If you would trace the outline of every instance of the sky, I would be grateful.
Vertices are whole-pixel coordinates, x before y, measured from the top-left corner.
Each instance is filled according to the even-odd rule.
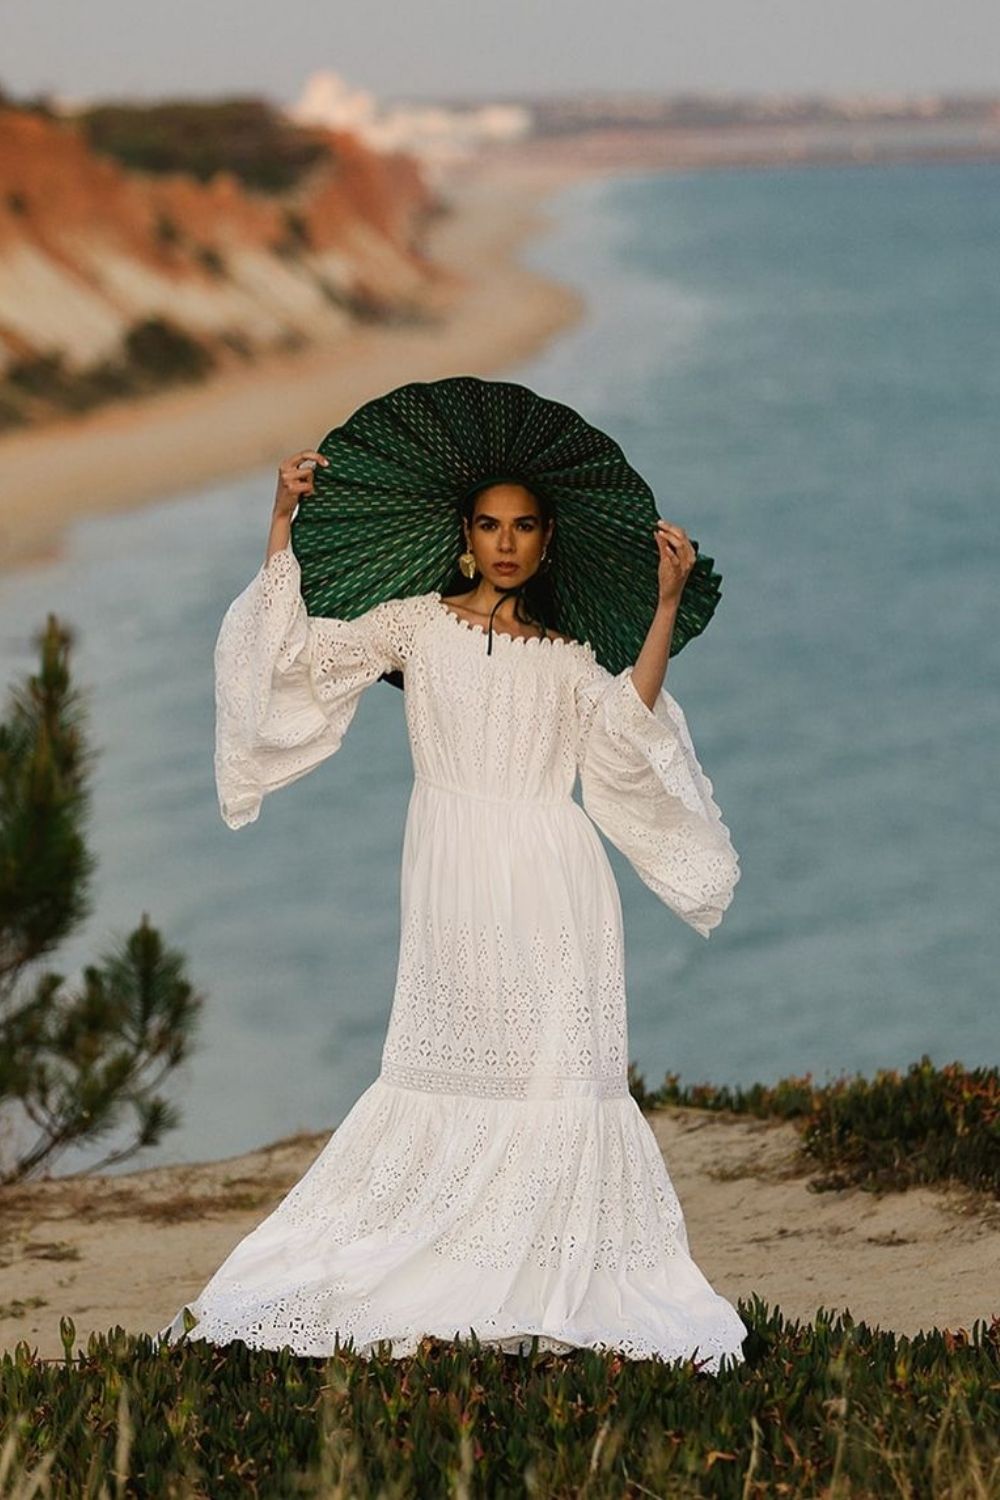
[[[166,5],[113,0],[1,0],[0,85],[16,98],[46,92],[79,103],[89,98],[211,97],[239,92],[291,105],[311,72],[329,68],[388,102],[450,98],[488,99],[595,91],[782,93],[904,93],[1000,91],[1000,4],[992,0],[771,0],[387,0],[172,0]]]

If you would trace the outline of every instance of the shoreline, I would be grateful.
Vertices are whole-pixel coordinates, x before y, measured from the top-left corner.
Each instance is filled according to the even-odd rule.
[[[274,355],[196,386],[181,387],[5,437],[0,443],[0,482],[4,496],[0,524],[0,576],[46,565],[65,556],[68,529],[79,519],[165,501],[217,480],[232,479],[281,460],[289,452],[313,446],[363,402],[407,380],[431,380],[458,373],[490,376],[530,356],[584,315],[585,300],[569,287],[526,268],[518,257],[523,243],[552,225],[544,204],[552,193],[583,176],[608,175],[565,165],[541,171],[501,162],[457,172],[442,186],[450,211],[429,226],[424,251],[444,274],[436,293],[443,321],[429,326],[362,327],[334,344],[294,354]]]
[[[441,187],[450,212],[429,225],[423,249],[439,275],[426,301],[443,321],[426,326],[359,327],[337,342],[291,354],[273,354],[194,386],[181,386],[0,438],[0,578],[44,566],[65,556],[67,530],[85,517],[130,511],[277,463],[289,452],[317,445],[329,430],[367,400],[409,380],[430,380],[461,373],[501,378],[504,369],[531,356],[586,315],[586,300],[568,285],[523,266],[519,251],[528,240],[553,226],[546,200],[577,181],[725,169],[773,171],[796,167],[893,165],[893,157],[783,158],[708,151],[704,131],[654,146],[628,133],[596,131],[575,141],[572,153],[563,142],[508,147],[451,169]]]

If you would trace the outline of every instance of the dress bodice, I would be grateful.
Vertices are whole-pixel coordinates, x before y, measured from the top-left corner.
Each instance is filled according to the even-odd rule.
[[[638,694],[630,667],[612,675],[597,659],[590,644],[554,637],[516,637],[494,629],[491,653],[484,628],[459,618],[436,591],[385,600],[355,618],[310,617],[302,599],[300,566],[290,546],[275,553],[225,612],[216,647],[216,776],[222,817],[233,829],[257,819],[263,796],[303,776],[339,748],[364,690],[390,672],[401,672],[415,781],[495,802],[567,802],[579,772],[583,808],[658,897],[704,937],[721,919],[739,877],[739,862],[707,778],[698,761],[682,708],[664,687],[651,709]]]
[[[407,722],[415,776],[491,799],[544,801],[569,798],[576,777],[578,720],[576,690],[582,680],[600,670],[589,645],[549,637],[521,637],[493,628],[491,653],[487,654],[488,634],[482,627],[462,619],[443,602],[439,593],[431,593],[403,602],[416,616],[404,671]]]

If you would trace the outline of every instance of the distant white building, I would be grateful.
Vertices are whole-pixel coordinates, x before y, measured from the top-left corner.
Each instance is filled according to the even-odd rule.
[[[394,105],[382,110],[371,91],[353,86],[332,70],[323,70],[308,77],[298,101],[284,111],[293,122],[350,130],[378,151],[404,150],[421,159],[430,171],[473,156],[483,145],[518,139],[532,132],[533,112],[520,105],[488,104],[469,110],[457,110],[435,105]]]

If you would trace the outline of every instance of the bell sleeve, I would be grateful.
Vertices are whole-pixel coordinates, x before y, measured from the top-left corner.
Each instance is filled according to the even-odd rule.
[[[712,784],[699,765],[682,708],[664,687],[651,711],[633,684],[630,666],[615,676],[595,662],[576,685],[579,734],[577,760],[584,809],[598,827],[627,858],[646,885],[687,924],[707,939],[729,906],[740,875],[739,860],[714,798]]]
[[[290,546],[273,554],[224,614],[214,652],[216,723],[214,767],[221,817],[234,830],[258,819],[262,797],[300,778],[337,750],[354,715],[362,691],[386,672],[403,668],[401,600],[388,600],[353,619],[308,616],[301,593],[301,568]]]

